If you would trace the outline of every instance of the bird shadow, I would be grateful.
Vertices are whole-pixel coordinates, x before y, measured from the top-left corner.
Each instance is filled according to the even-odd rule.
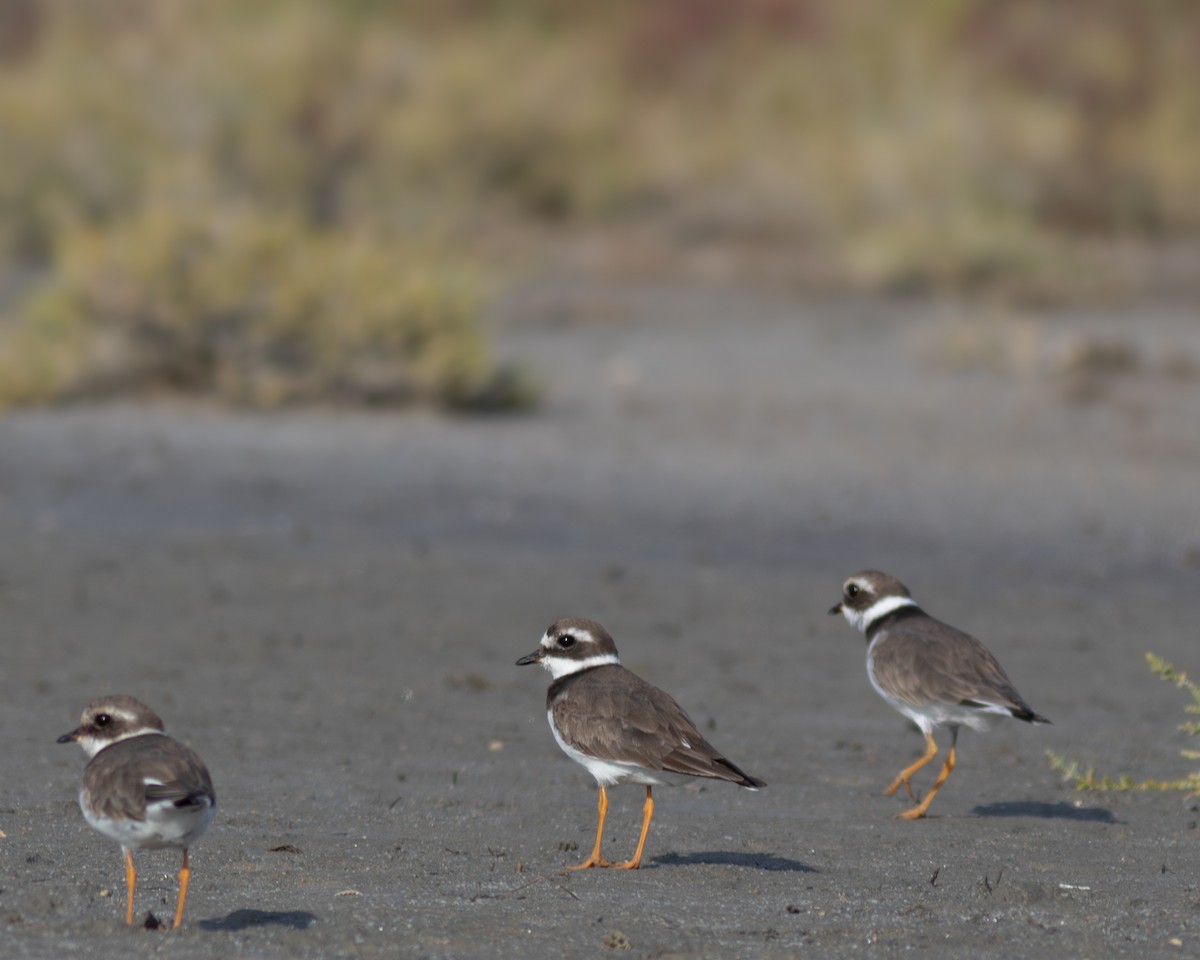
[[[1094,807],[1081,808],[1065,802],[1014,801],[1008,802],[1003,801],[984,805],[976,806],[973,810],[974,814],[981,817],[1033,817],[1049,819],[1061,819],[1112,824],[1121,823],[1109,809]]]
[[[212,931],[241,931],[253,928],[268,926],[282,926],[297,930],[307,930],[317,919],[316,915],[308,911],[267,911],[251,909],[238,909],[224,917],[199,920],[199,927]]]
[[[724,851],[703,851],[689,854],[668,853],[653,857],[652,861],[657,865],[666,866],[683,866],[697,864],[720,865],[732,865],[772,872],[818,873],[817,869],[799,861],[771,854]]]

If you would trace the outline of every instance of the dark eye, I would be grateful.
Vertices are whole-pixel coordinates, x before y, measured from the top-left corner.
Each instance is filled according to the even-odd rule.
[[[103,713],[96,716],[95,721],[95,725],[98,727],[107,727],[111,722],[111,716],[105,713]]]
[[[845,594],[847,598],[853,599],[860,593],[860,589],[858,585],[854,583],[849,583],[845,588]]]
[[[558,646],[562,649],[568,649],[575,645],[576,640],[571,634],[562,634],[557,640]]]

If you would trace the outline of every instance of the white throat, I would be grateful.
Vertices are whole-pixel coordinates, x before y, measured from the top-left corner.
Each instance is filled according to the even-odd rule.
[[[94,737],[81,737],[77,742],[90,759],[94,757],[103,749],[115,743],[136,737],[150,734],[165,735],[163,731],[150,728],[133,730],[115,737],[98,738]]]
[[[556,656],[551,652],[542,657],[540,663],[552,676],[554,680],[600,666],[619,664],[620,660],[617,655],[609,653],[597,655],[580,660],[575,660]]]
[[[842,612],[848,622],[858,630],[865,633],[872,623],[885,616],[899,609],[917,606],[916,602],[910,597],[892,595],[881,598],[865,610],[859,611],[843,605]]]

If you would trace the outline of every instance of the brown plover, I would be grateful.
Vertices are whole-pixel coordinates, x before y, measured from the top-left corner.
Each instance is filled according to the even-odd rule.
[[[209,772],[197,754],[164,733],[162,720],[144,704],[127,695],[113,695],[94,700],[85,707],[78,728],[58,738],[58,743],[77,742],[91,759],[85,768],[79,802],[85,819],[94,829],[122,845],[127,883],[126,923],[132,925],[136,874],[132,854],[134,850],[174,847],[182,849],[182,863],[173,929],[181,924],[190,876],[188,848],[206,831],[215,813],[216,798]]]
[[[566,754],[591,772],[599,787],[599,818],[593,851],[586,861],[569,869],[583,869],[597,866],[636,870],[640,865],[654,808],[652,786],[665,783],[664,775],[672,774],[728,780],[753,791],[767,784],[743,772],[706,741],[687,714],[671,696],[621,666],[614,640],[598,622],[582,618],[559,619],[548,628],[536,651],[518,660],[516,665],[541,664],[554,677],[547,694],[548,720],[555,739]],[[636,849],[630,860],[612,863],[601,857],[601,842],[608,805],[606,787],[625,781],[646,785],[642,828]]]
[[[913,599],[908,589],[898,579],[880,571],[866,570],[849,577],[843,585],[842,600],[829,611],[830,615],[843,614],[848,622],[865,634],[867,641],[867,673],[874,688],[888,704],[914,722],[925,736],[926,751],[919,760],[902,770],[883,793],[890,796],[902,785],[914,801],[910,777],[938,753],[932,731],[943,724],[951,731],[951,745],[939,776],[922,801],[898,815],[901,819],[921,818],[955,766],[957,732],[962,724],[984,731],[991,716],[1013,717],[1035,724],[1050,723],[1024,701],[996,659],[978,639],[926,614]]]

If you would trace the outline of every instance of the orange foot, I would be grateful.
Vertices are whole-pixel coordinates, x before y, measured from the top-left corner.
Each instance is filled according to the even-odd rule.
[[[577,870],[586,869],[594,867],[610,867],[615,865],[610,862],[599,857],[588,857],[590,858],[581,864],[568,866],[564,869],[571,870]]]

